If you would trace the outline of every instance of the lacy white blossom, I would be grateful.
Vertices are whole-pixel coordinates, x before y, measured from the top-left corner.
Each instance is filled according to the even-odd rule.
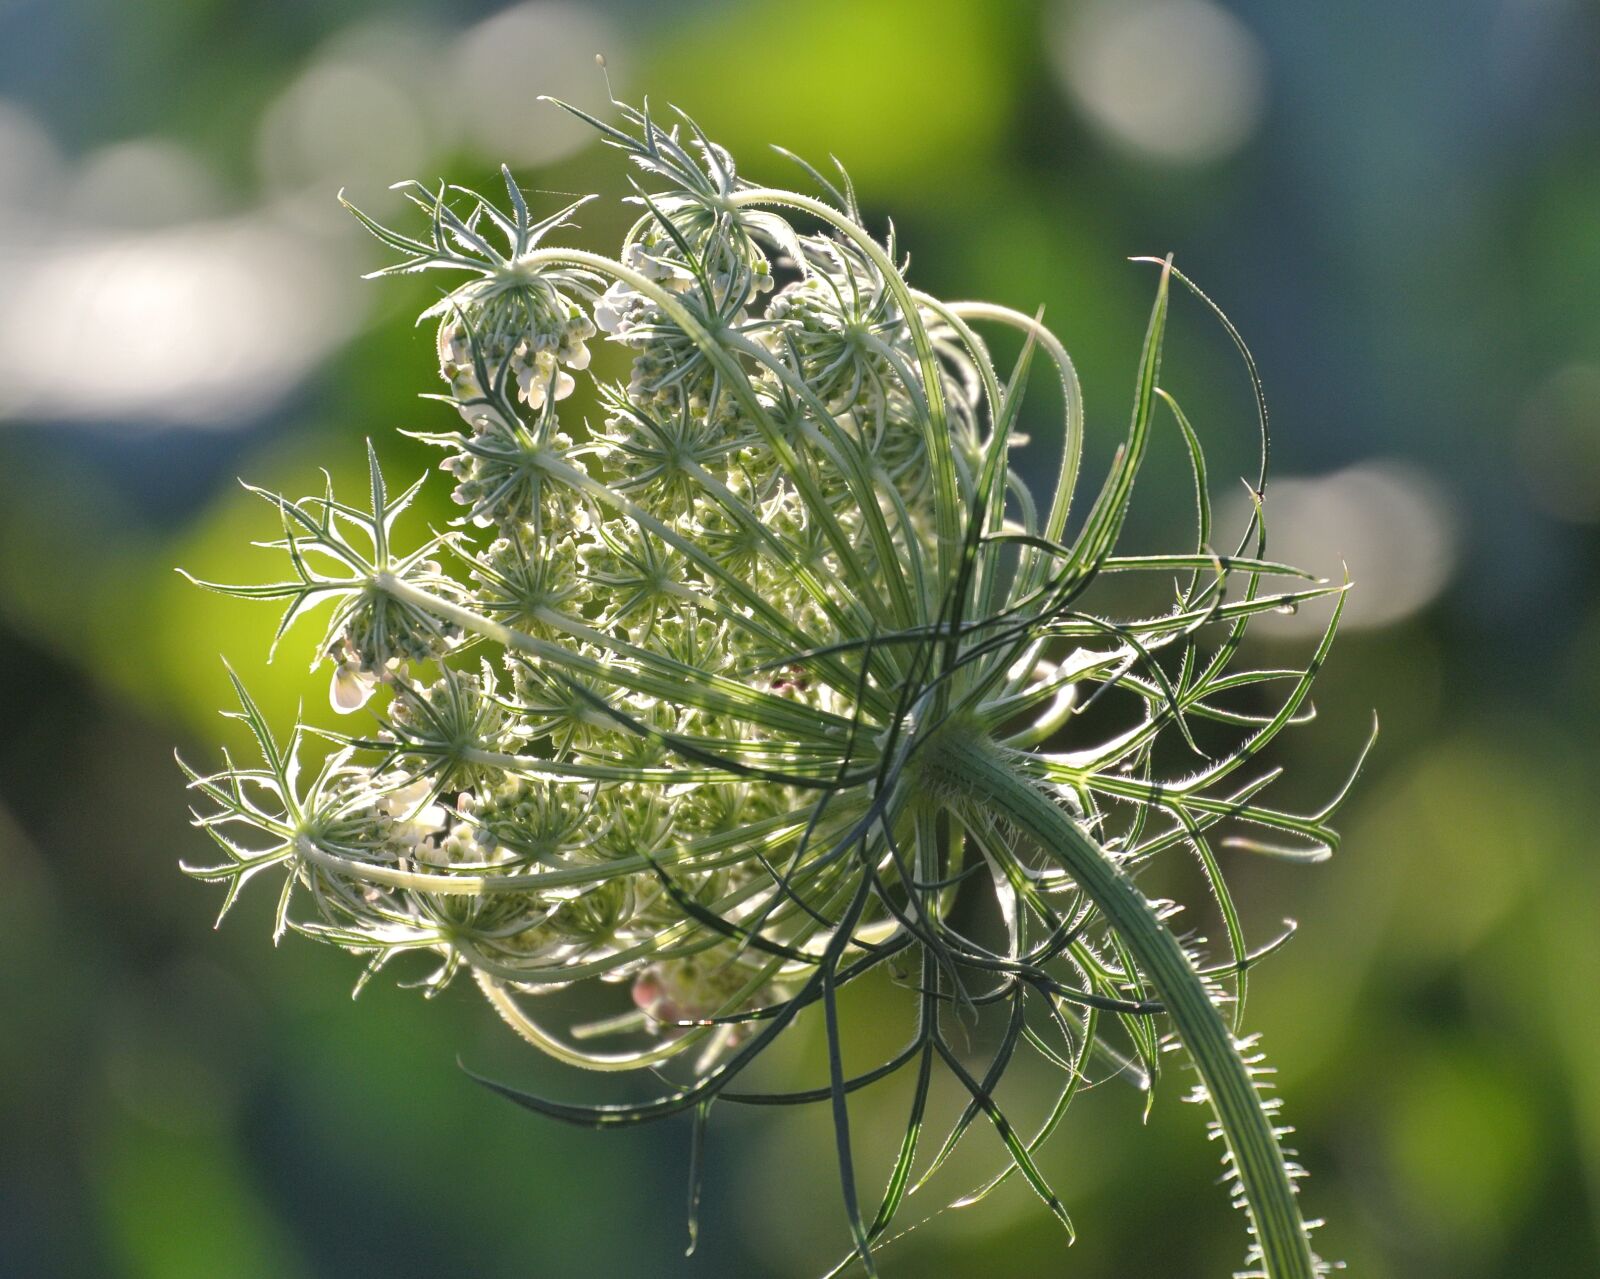
[[[191,777],[224,860],[194,872],[229,889],[273,867],[286,876],[279,923],[370,957],[369,973],[410,951],[432,956],[431,990],[468,971],[504,1018],[543,1051],[590,1069],[681,1067],[680,1083],[655,1103],[588,1110],[515,1094],[527,1106],[596,1124],[633,1122],[738,1097],[741,1072],[809,1009],[826,1025],[829,1086],[760,1100],[802,1102],[832,1096],[844,1171],[851,1171],[845,1094],[922,1062],[906,1148],[870,1225],[849,1204],[856,1253],[868,1268],[907,1191],[932,1061],[943,1061],[973,1098],[932,1167],[980,1114],[999,1136],[1009,1174],[1019,1172],[1065,1221],[1031,1156],[1085,1076],[1103,1062],[1148,1084],[1160,1069],[1164,1008],[1207,1085],[1249,1210],[1264,1274],[1306,1276],[1316,1269],[1258,1079],[1218,1013],[1255,961],[1223,877],[1218,834],[1235,828],[1234,846],[1311,861],[1333,848],[1327,809],[1299,817],[1259,799],[1276,774],[1245,771],[1277,733],[1302,719],[1333,625],[1303,672],[1235,666],[1250,617],[1342,591],[1262,558],[1260,507],[1231,550],[1216,551],[1198,436],[1157,378],[1173,267],[1162,264],[1127,437],[1094,501],[1073,512],[1083,420],[1075,373],[1063,347],[1036,318],[986,303],[948,304],[913,287],[893,243],[871,235],[849,187],[807,169],[821,197],[751,185],[687,118],[673,128],[623,107],[624,128],[590,120],[636,166],[638,218],[615,257],[544,243],[580,206],[537,220],[508,172],[504,207],[466,188],[402,186],[426,220],[417,236],[359,217],[401,260],[384,272],[440,271],[453,287],[425,316],[437,320],[440,367],[464,426],[422,436],[444,450],[460,526],[398,552],[393,531],[418,486],[392,499],[374,451],[368,506],[263,493],[279,514],[292,576],[235,593],[288,602],[279,634],[315,604],[333,605],[319,654],[333,663],[331,702],[374,721],[312,767],[306,730],[278,742],[241,686],[238,693],[263,761]],[[1159,412],[1191,450],[1199,500],[1196,542],[1179,554],[1126,556],[1114,548]],[[842,1074],[839,989],[879,968],[903,984],[910,1047],[865,1075]],[[1180,945],[1131,876],[1162,853],[1196,855],[1225,925],[1222,955]],[[1009,465],[1034,365],[1049,364],[1063,404],[1061,481],[1042,509]],[[1014,1054],[1036,1050],[1059,1071],[1059,1111],[1030,1141],[1001,1113],[992,1090]],[[1102,582],[1131,573],[1167,579],[1169,605],[1113,615],[1099,603]],[[976,1075],[948,1039],[962,1020],[999,1019],[1002,1048]],[[584,1025],[537,1006],[542,992],[587,984],[610,1014]],[[1002,371],[977,326],[1020,336],[1018,361]],[[590,343],[622,347],[627,379],[613,382]]]

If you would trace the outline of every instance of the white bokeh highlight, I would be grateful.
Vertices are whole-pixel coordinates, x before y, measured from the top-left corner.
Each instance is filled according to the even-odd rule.
[[[601,16],[572,3],[538,0],[499,12],[461,34],[446,56],[443,79],[462,140],[480,155],[511,164],[548,164],[570,155],[593,141],[592,129],[539,99],[542,94],[592,105],[601,81],[594,62],[596,53],[605,55],[614,75],[622,43],[613,25]]]
[[[61,214],[69,225],[132,229],[162,227],[186,220],[216,215],[224,203],[213,175],[180,144],[164,138],[138,138],[110,145],[86,155],[72,174],[62,196]]]
[[[330,274],[328,263],[298,237],[260,217],[186,224],[151,231],[64,237],[7,268],[14,282],[0,306],[0,416],[55,420],[98,420],[121,426],[169,424],[226,426],[258,414],[280,400],[353,326],[360,314]]]
[[[1267,558],[1296,565],[1333,582],[1341,581],[1347,565],[1354,586],[1347,598],[1340,629],[1379,629],[1399,623],[1429,606],[1448,585],[1457,563],[1460,521],[1452,500],[1434,479],[1414,465],[1398,459],[1379,458],[1316,477],[1273,478],[1266,492]],[[1301,635],[1320,632],[1326,621],[1326,610],[1308,606],[1293,614],[1264,616],[1262,632]],[[1226,502],[1219,530],[1243,528],[1249,509],[1244,498]]]
[[[358,201],[382,208],[396,179],[436,179],[430,170],[456,150],[526,168],[553,163],[594,142],[594,132],[538,97],[550,94],[598,106],[605,88],[593,56],[603,51],[614,69],[628,51],[615,26],[574,3],[534,0],[452,32],[398,17],[363,20],[334,33],[281,87],[256,122],[254,198],[227,197],[201,159],[169,138],[131,138],[74,159],[64,157],[39,122],[20,106],[0,100],[0,269],[8,283],[0,298],[0,419],[96,422],[115,429],[170,426],[225,428],[258,419],[292,392],[363,323],[372,295],[351,265],[362,231],[335,198],[343,187]]]
[[[1058,2],[1046,15],[1046,52],[1058,84],[1095,132],[1109,144],[1142,160],[1171,165],[1202,165],[1224,159],[1242,147],[1256,131],[1265,109],[1268,65],[1260,42],[1238,18],[1213,0],[1089,0],[1085,3]]]

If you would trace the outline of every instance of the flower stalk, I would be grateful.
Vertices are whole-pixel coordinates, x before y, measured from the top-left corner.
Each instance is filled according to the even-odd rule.
[[[1255,1070],[1245,1057],[1252,1045],[1235,1037],[1217,1005],[1215,980],[1206,979],[1155,908],[1113,856],[1089,837],[1062,807],[1030,779],[1020,757],[1010,757],[982,737],[945,732],[931,742],[920,765],[924,784],[956,812],[974,809],[1032,842],[1072,878],[1109,922],[1151,984],[1202,1081],[1203,1095],[1215,1114],[1216,1129],[1227,1146],[1229,1169],[1249,1217],[1262,1272],[1274,1279],[1312,1279],[1318,1268],[1298,1205],[1294,1181],[1304,1172],[1286,1158],[1280,1141],[1287,1131],[1274,1124],[1275,1101],[1261,1097]]]

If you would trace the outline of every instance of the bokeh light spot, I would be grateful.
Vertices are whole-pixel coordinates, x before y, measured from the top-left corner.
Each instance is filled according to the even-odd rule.
[[[448,55],[445,76],[466,144],[494,163],[547,164],[571,154],[594,140],[589,127],[539,99],[542,94],[557,97],[594,109],[604,86],[593,56],[602,52],[615,78],[624,40],[611,23],[575,4],[537,1],[501,11],[464,32]]]
[[[1446,491],[1425,472],[1399,459],[1377,459],[1319,477],[1274,479],[1267,486],[1266,510],[1269,558],[1302,566],[1330,580],[1339,582],[1347,565],[1355,587],[1347,598],[1341,626],[1356,630],[1388,627],[1426,608],[1447,586],[1456,563],[1459,520]],[[1309,608],[1298,613],[1264,618],[1263,632],[1304,634],[1320,630],[1326,618]],[[1243,499],[1235,499],[1224,527],[1242,527],[1247,515]]]
[[[1203,164],[1227,157],[1247,142],[1261,120],[1266,96],[1266,59],[1258,40],[1240,20],[1211,0],[1094,0],[1087,4],[1058,5],[1048,19],[1047,48],[1058,83],[1105,140],[1144,159],[1171,164]]]

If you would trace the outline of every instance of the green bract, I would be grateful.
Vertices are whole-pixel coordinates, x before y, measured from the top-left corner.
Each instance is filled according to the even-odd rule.
[[[288,603],[280,632],[311,606],[330,601],[334,705],[349,712],[380,689],[387,701],[372,730],[302,770],[303,729],[280,745],[241,686],[237,690],[263,759],[191,779],[224,860],[191,873],[236,890],[259,871],[282,872],[279,924],[371,956],[370,973],[408,950],[434,957],[434,988],[466,969],[501,1015],[534,1045],[570,1064],[601,1070],[677,1067],[679,1082],[652,1103],[580,1108],[497,1089],[544,1114],[597,1127],[631,1123],[713,1105],[831,1102],[854,1258],[869,1271],[913,1183],[934,1064],[950,1069],[972,1099],[920,1175],[938,1168],[977,1118],[993,1128],[1009,1166],[964,1203],[1019,1172],[1066,1223],[1032,1157],[1091,1070],[1154,1083],[1166,1034],[1186,1048],[1214,1110],[1252,1231],[1251,1274],[1318,1273],[1254,1055],[1236,1034],[1251,952],[1222,873],[1219,843],[1310,861],[1335,846],[1327,810],[1299,817],[1262,800],[1275,773],[1244,772],[1279,731],[1300,719],[1339,612],[1305,670],[1234,668],[1251,617],[1343,591],[1265,559],[1260,507],[1230,554],[1217,552],[1197,435],[1157,377],[1174,267],[1162,262],[1125,443],[1087,511],[1070,519],[1082,436],[1082,401],[1067,352],[1036,318],[989,304],[940,302],[910,285],[893,247],[868,233],[850,187],[805,169],[820,197],[750,185],[688,119],[669,129],[625,106],[620,128],[583,116],[636,164],[639,217],[615,258],[547,244],[577,206],[536,221],[508,172],[504,208],[466,188],[401,186],[425,220],[417,236],[356,216],[401,259],[383,272],[455,272],[436,316],[442,374],[465,427],[424,437],[445,450],[461,527],[400,553],[393,526],[419,485],[392,499],[374,453],[369,507],[272,495],[292,576],[270,586],[217,588]],[[1118,556],[1115,545],[1156,418],[1164,408],[1193,461],[1199,516],[1195,548],[1168,556]],[[906,1069],[914,1080],[904,1143],[875,1211],[860,1211],[846,1097]],[[1180,944],[1132,877],[1160,853],[1197,856],[1226,928],[1222,952],[1208,960]],[[845,1075],[837,1003],[843,988],[878,968],[902,985],[908,1036],[904,1049],[864,1074]],[[1065,403],[1059,484],[1041,511],[1008,463],[1030,371],[1043,359]],[[827,1029],[827,1081],[791,1094],[749,1092],[745,1068],[813,1006]],[[1010,1063],[1034,1051],[1058,1071],[1058,1098],[1031,1135],[1006,1117],[995,1092]],[[1168,608],[1120,617],[1090,606],[1089,588],[1110,574],[1157,574],[1176,588]],[[539,994],[578,982],[624,984],[623,1011],[591,1026],[541,1014]],[[603,421],[583,421],[566,408],[599,333],[631,354],[629,381],[595,385]],[[958,1047],[976,1020],[998,1020],[999,1048],[978,1064]],[[978,327],[1020,334],[1021,358],[999,369]],[[1000,923],[957,925],[956,903],[987,896]],[[1236,698],[1277,689],[1276,710],[1258,715]]]

